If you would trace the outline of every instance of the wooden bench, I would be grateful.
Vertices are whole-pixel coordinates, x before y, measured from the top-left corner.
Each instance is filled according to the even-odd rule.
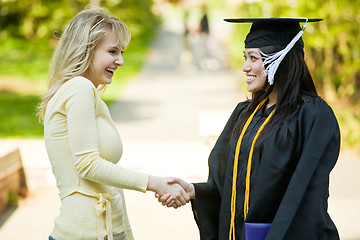
[[[19,148],[9,153],[4,156],[0,157],[0,213],[4,211],[9,205],[16,205],[18,200],[19,196],[25,197],[27,192],[27,187],[25,174],[21,159]]]

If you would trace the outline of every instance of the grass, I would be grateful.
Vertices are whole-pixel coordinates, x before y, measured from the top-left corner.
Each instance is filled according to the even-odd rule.
[[[38,121],[35,115],[37,106],[41,95],[46,90],[48,69],[53,51],[47,42],[36,42],[30,43],[20,39],[9,39],[1,42],[0,47],[0,138],[5,138],[9,139],[16,138],[43,138],[43,126]],[[154,25],[154,29],[147,31],[145,35],[131,41],[124,55],[125,65],[118,70],[113,80],[113,82],[106,90],[102,96],[105,102],[109,105],[119,96],[122,89],[141,69],[153,35],[156,29]]]
[[[20,39],[8,39],[3,41],[0,47],[0,138],[26,138],[41,137],[43,133],[42,125],[38,122],[35,116],[36,107],[40,98],[41,92],[45,90],[46,84],[46,78],[49,64],[51,57],[51,49],[46,43],[42,42],[29,44],[30,43]]]
[[[3,138],[37,137],[43,135],[43,129],[41,124],[39,124],[34,115],[35,109],[38,103],[38,96],[6,91],[0,91],[0,130],[0,137]]]
[[[0,52],[0,74],[2,77],[11,78],[31,80],[35,84],[39,83],[46,78],[51,57],[52,53],[52,50],[48,42],[44,41],[34,42],[28,42],[22,39],[10,38],[5,40],[1,41]]]

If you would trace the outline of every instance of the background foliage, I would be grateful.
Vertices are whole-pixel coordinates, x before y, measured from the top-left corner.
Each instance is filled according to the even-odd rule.
[[[359,99],[360,93],[360,36],[359,32],[360,16],[360,0],[316,0],[306,1],[284,0],[260,0],[255,1],[248,0],[246,1],[236,1],[230,8],[233,16],[250,17],[279,17],[304,16],[310,18],[323,18],[324,20],[319,23],[308,23],[304,35],[306,61],[319,91],[321,95],[334,109],[340,123],[343,142],[343,146],[356,147],[360,141],[360,103]],[[242,61],[243,44],[239,44],[239,38],[242,42],[250,27],[250,24],[236,24],[230,52],[233,66],[239,66],[239,61]]]
[[[126,64],[116,75],[116,80],[104,95],[106,101],[111,102],[125,82],[141,68],[145,54],[153,35],[156,30],[160,20],[151,12],[152,0],[45,0],[0,0],[0,7],[0,134],[1,138],[26,137],[42,137],[42,126],[37,121],[34,115],[41,94],[45,90],[48,70],[52,54],[57,42],[67,23],[74,15],[90,4],[107,8],[112,14],[125,22],[128,26],[132,34],[132,39],[126,50],[124,57]]]
[[[56,40],[60,36],[67,22],[78,12],[90,4],[100,5],[110,10],[113,14],[126,22],[132,33],[132,39],[124,57],[126,62],[123,71],[118,72],[111,88],[107,89],[104,96],[107,101],[112,101],[124,82],[136,73],[141,67],[147,49],[160,20],[151,12],[153,0],[0,0],[0,137],[42,137],[42,127],[34,119],[31,113],[35,112],[35,108],[40,94],[45,88],[48,68]],[[359,32],[360,16],[360,0],[228,0],[224,1],[210,0],[205,0],[209,7],[224,8],[230,13],[225,17],[274,17],[305,16],[311,18],[323,18],[322,23],[308,23],[304,36],[306,60],[321,95],[334,109],[340,123],[343,142],[343,147],[359,147],[360,139],[360,36]],[[234,24],[233,36],[229,46],[229,54],[233,69],[239,68],[243,59],[242,52],[244,47],[242,43],[249,29],[250,24]],[[156,0],[157,3],[166,0]]]

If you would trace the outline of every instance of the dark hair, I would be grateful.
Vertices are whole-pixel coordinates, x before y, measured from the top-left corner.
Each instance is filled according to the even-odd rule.
[[[289,134],[287,130],[287,125],[294,115],[297,113],[304,101],[304,96],[314,97],[318,97],[318,95],[312,78],[304,59],[304,57],[300,51],[294,48],[287,53],[287,54],[279,66],[274,78],[274,84],[270,86],[267,81],[263,91],[252,92],[252,98],[248,106],[241,114],[233,130],[232,135],[234,137],[238,137],[245,123],[260,102],[269,96],[275,88],[277,92],[277,98],[276,109],[273,116],[263,129],[256,143],[256,147],[260,145],[271,133],[276,125],[280,126],[281,129],[277,144],[282,146],[286,146],[289,140]],[[273,46],[260,48],[261,51],[267,54],[277,52],[283,49],[283,46]]]

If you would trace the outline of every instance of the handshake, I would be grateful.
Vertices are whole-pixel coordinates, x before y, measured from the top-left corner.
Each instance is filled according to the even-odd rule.
[[[175,209],[184,205],[190,201],[190,199],[195,199],[195,190],[194,185],[183,180],[179,178],[167,177],[163,177],[149,176],[149,178],[147,190],[155,192],[155,197],[159,199],[157,200],[162,203],[163,206],[171,207],[175,208]]]

